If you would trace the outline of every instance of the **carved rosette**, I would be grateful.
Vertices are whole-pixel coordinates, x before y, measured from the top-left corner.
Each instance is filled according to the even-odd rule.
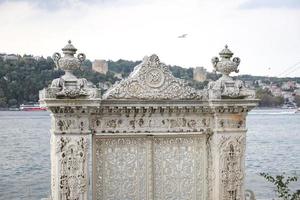
[[[186,85],[184,81],[173,76],[168,68],[165,64],[161,63],[157,55],[152,55],[149,57],[145,57],[140,65],[136,66],[134,70],[127,79],[123,80],[115,85],[109,90],[104,94],[104,98],[109,99],[151,99],[149,100],[158,99],[201,99],[206,97],[205,95],[198,91]]]

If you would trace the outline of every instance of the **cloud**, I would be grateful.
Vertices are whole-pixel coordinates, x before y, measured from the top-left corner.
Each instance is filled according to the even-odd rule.
[[[300,1],[298,0],[248,0],[240,5],[239,7],[243,9],[249,9],[266,8],[282,8],[295,9],[299,9],[300,7]]]
[[[52,8],[44,1],[39,0],[7,1],[0,0],[0,18],[4,22],[0,28],[0,52],[40,55],[48,56],[59,50],[66,44],[67,40],[71,39],[77,49],[87,55],[89,59],[120,59],[141,60],[145,55],[158,54],[164,63],[188,67],[203,66],[211,70],[212,66],[210,60],[212,56],[216,56],[226,43],[235,54],[242,59],[240,70],[242,74],[248,73],[259,75],[265,74],[277,75],[287,67],[299,61],[300,43],[299,35],[300,31],[299,21],[300,17],[300,11],[293,9],[237,9],[241,3],[234,0],[229,0],[225,2],[221,0],[138,0],[106,0],[102,1],[88,0],[89,3],[69,0],[59,4],[59,9],[54,9],[55,3],[51,2]],[[178,40],[177,35],[188,33],[188,38]],[[273,71],[267,69],[271,67]]]
[[[52,11],[63,9],[69,9],[73,7],[82,6],[80,5],[91,6],[95,5],[110,6],[122,5],[126,4],[128,5],[132,4],[136,4],[140,1],[136,0],[8,0],[0,0],[0,5],[4,3],[27,3],[31,5],[40,9]]]

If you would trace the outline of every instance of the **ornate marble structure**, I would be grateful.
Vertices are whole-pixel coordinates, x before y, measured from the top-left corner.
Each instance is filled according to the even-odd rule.
[[[231,71],[236,71],[240,60],[236,57],[231,61],[232,52],[226,47],[220,54],[222,59],[214,58],[213,63],[215,69],[224,75],[218,80],[210,83],[207,89],[198,91],[190,87],[182,80],[174,77],[165,64],[161,63],[157,55],[153,55],[144,58],[142,63],[136,67],[129,77],[115,84],[105,94],[100,95],[98,89],[87,84],[87,80],[76,78],[71,71],[79,67],[85,56],[80,54],[75,58],[76,48],[70,43],[62,49],[65,56],[61,57],[58,53],[54,54],[54,59],[58,67],[67,72],[62,77],[54,80],[51,85],[40,92],[40,103],[48,108],[52,112],[51,135],[51,200],[88,200],[88,184],[93,183],[93,200],[123,200],[127,199],[146,200],[163,200],[167,199],[190,200],[237,200],[245,198],[244,180],[245,176],[244,162],[245,158],[246,124],[246,115],[257,103],[254,92],[244,87],[242,81],[234,80],[229,76]],[[92,148],[92,177],[89,177],[88,168],[89,148]]]

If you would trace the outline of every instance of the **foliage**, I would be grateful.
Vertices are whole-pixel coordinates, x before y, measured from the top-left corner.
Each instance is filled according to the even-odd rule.
[[[40,58],[38,61],[31,57],[23,57],[19,56],[18,60],[4,60],[0,58],[0,107],[13,107],[17,106],[22,103],[31,102],[36,102],[38,99],[38,92],[44,87],[50,83],[52,79],[59,77],[64,72],[60,71],[54,71],[54,65],[53,61],[50,57],[46,58]]]
[[[276,192],[279,198],[283,199],[284,200],[299,200],[300,198],[300,190],[296,190],[294,193],[289,187],[289,184],[292,182],[296,182],[298,179],[299,178],[295,176],[289,177],[291,176],[285,177],[285,174],[281,175],[277,175],[274,177],[267,173],[260,173],[260,175],[264,177],[268,182],[273,183],[276,188]]]
[[[16,107],[23,103],[36,102],[38,101],[38,92],[42,89],[50,84],[52,80],[61,76],[64,72],[60,70],[55,70],[55,65],[51,57],[36,59],[29,55],[19,56],[17,60],[8,60],[4,61],[0,56],[0,107]],[[117,61],[108,60],[108,67],[109,71],[106,75],[97,73],[92,70],[92,63],[89,59],[84,62],[81,70],[75,70],[74,74],[78,77],[83,77],[97,86],[101,83],[104,83],[110,85],[119,79],[117,75],[122,75],[123,78],[128,76],[133,70],[135,66],[141,63],[141,61],[130,61],[121,59]],[[178,78],[185,79],[191,87],[198,89],[202,89],[206,87],[209,81],[199,82],[193,80],[193,68],[183,68],[179,66],[168,66],[174,76]],[[275,97],[267,90],[257,89],[257,97],[261,99],[259,106],[279,106],[283,104],[284,100],[282,97]],[[289,79],[285,78],[263,77],[247,75],[242,75],[233,78],[247,81],[251,81],[254,83],[261,79],[264,82],[276,82],[280,86],[282,81],[292,80],[300,83],[300,78],[291,78]],[[207,73],[207,80],[215,80],[219,78],[221,74],[213,73]],[[300,97],[296,97],[296,103],[298,100],[298,107],[300,103]]]
[[[259,106],[262,107],[277,107],[283,105],[284,101],[284,99],[283,97],[273,96],[271,92],[267,89],[257,89],[256,92],[256,96],[259,100],[260,98]]]
[[[298,95],[296,95],[295,98],[295,102],[297,105],[297,107],[300,107],[300,96]]]
[[[119,60],[115,62],[110,60],[108,62],[109,70],[114,72],[117,73],[122,74],[123,77],[127,77],[133,70],[135,66],[141,63],[141,61],[130,61],[119,59]]]
[[[0,108],[7,107],[16,107],[23,103],[38,102],[38,97],[39,91],[49,85],[53,79],[60,77],[64,72],[60,70],[55,70],[55,65],[51,57],[35,59],[29,56],[25,56],[23,57],[19,56],[18,60],[8,60],[4,61],[0,56]],[[81,70],[76,70],[74,73],[76,76],[85,78],[91,82],[96,85],[100,82],[107,82],[113,83],[118,79],[114,77],[114,73],[109,72],[105,75],[97,73],[92,70],[92,63],[88,60],[83,63],[83,66]]]

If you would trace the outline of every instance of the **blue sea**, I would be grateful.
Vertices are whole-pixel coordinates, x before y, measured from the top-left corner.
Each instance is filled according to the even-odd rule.
[[[17,200],[22,199],[37,200],[49,196],[50,190],[50,117],[48,112],[25,112],[13,111],[9,112],[3,111],[0,114],[0,200]],[[275,195],[274,188],[261,177],[257,174],[261,172],[267,172],[273,174],[280,174],[284,172],[288,175],[295,175],[300,177],[300,114],[295,114],[287,110],[280,110],[270,109],[268,110],[254,110],[250,112],[247,118],[247,126],[248,130],[247,137],[246,166],[246,188],[254,191],[256,195],[257,199],[272,199]],[[291,187],[300,189],[300,181]]]

